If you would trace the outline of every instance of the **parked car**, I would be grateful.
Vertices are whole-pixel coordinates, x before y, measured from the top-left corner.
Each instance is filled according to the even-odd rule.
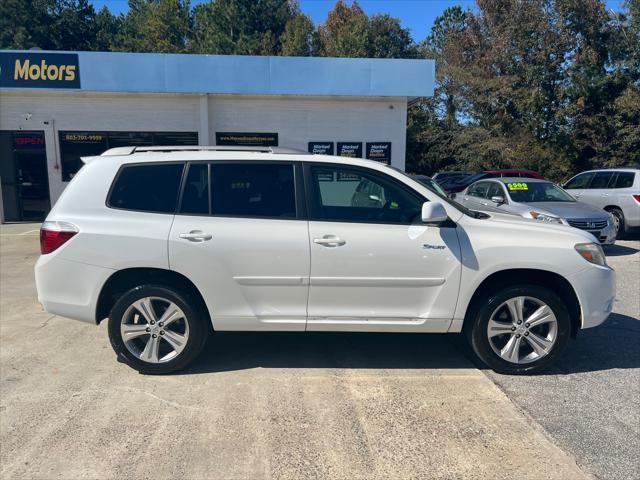
[[[441,195],[442,196],[446,197],[447,195],[446,191],[442,188],[440,184],[432,178],[428,176],[424,175],[414,175],[413,178],[428,188]]]
[[[466,177],[467,177],[473,174],[469,172],[459,171],[446,171],[442,172],[436,172],[431,178],[436,181],[442,186],[447,186],[461,180]]]
[[[615,243],[616,237],[615,221],[612,215],[603,210],[585,203],[579,202],[560,187],[546,180],[517,178],[513,177],[477,181],[456,197],[459,202],[468,208],[480,211],[509,213],[551,224],[563,224],[590,232],[602,245],[611,245]]]
[[[508,169],[504,169],[502,170],[488,170],[463,178],[455,183],[445,188],[449,194],[460,192],[476,181],[483,179],[507,177],[512,178],[516,177],[519,178],[535,178],[544,180],[545,178],[538,173],[530,170]]]
[[[617,230],[621,236],[630,229],[640,227],[640,168],[621,168],[619,169],[609,169],[593,170],[581,173],[573,177],[563,185],[568,192],[581,201],[610,212],[614,217]]]
[[[162,374],[184,368],[199,354],[211,332],[232,331],[465,332],[475,353],[495,371],[518,374],[536,372],[554,363],[576,332],[602,324],[612,311],[615,292],[615,272],[607,265],[602,249],[589,233],[561,225],[544,225],[512,215],[476,213],[458,205],[406,175],[378,162],[269,148],[193,147],[129,147],[110,150],[98,157],[84,158],[85,164],[66,189],[41,227],[41,252],[35,268],[38,298],[49,313],[97,324],[107,317],[110,342],[119,358],[142,373]]]

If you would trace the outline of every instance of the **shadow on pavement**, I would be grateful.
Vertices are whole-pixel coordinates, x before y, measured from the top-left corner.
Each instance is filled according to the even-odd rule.
[[[462,336],[453,334],[347,333],[280,333],[268,332],[262,333],[218,332],[211,337],[204,351],[192,366],[177,374],[195,374],[258,368],[342,368],[365,369],[446,369],[469,368],[473,366],[457,346]]]
[[[616,244],[614,245],[610,246],[604,248],[605,255],[609,257],[610,256],[614,257],[619,256],[633,255],[640,250],[637,248]]]
[[[178,374],[197,374],[259,368],[338,368],[361,369],[454,369],[476,367],[486,369],[475,357],[462,335],[448,334],[324,333],[261,333],[219,332],[212,336],[206,348],[196,362]],[[606,323],[599,327],[580,331],[577,338],[571,342],[560,360],[541,376],[620,369],[640,368],[640,320],[624,315],[614,313]]]

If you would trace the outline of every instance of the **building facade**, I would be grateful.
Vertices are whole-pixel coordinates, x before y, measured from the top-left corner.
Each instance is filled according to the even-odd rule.
[[[99,154],[108,148],[129,145],[256,145],[290,147],[312,152],[371,158],[403,169],[405,160],[407,106],[414,98],[433,95],[435,62],[428,60],[365,59],[185,55],[80,52],[0,51],[0,171],[2,190],[2,221],[41,221],[82,164],[80,157]]]

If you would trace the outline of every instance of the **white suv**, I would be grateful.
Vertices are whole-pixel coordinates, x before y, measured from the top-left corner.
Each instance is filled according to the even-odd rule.
[[[465,332],[478,356],[494,370],[507,373],[527,373],[542,370],[556,359],[577,330],[601,325],[613,309],[616,274],[607,264],[601,248],[587,232],[508,215],[471,212],[398,171],[376,162],[269,149],[133,147],[111,150],[99,157],[89,158],[55,205],[41,229],[42,255],[35,266],[39,299],[48,312],[96,324],[106,317],[113,350],[130,366],[144,373],[167,373],[184,367],[198,355],[212,331]]]

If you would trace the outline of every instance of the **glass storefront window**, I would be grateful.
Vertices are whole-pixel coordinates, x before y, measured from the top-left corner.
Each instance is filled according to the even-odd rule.
[[[61,131],[59,133],[62,173],[62,180],[66,182],[70,181],[83,164],[79,157],[99,155],[107,149],[125,146],[157,146],[180,145],[198,145],[198,132],[99,132],[77,131]]]

